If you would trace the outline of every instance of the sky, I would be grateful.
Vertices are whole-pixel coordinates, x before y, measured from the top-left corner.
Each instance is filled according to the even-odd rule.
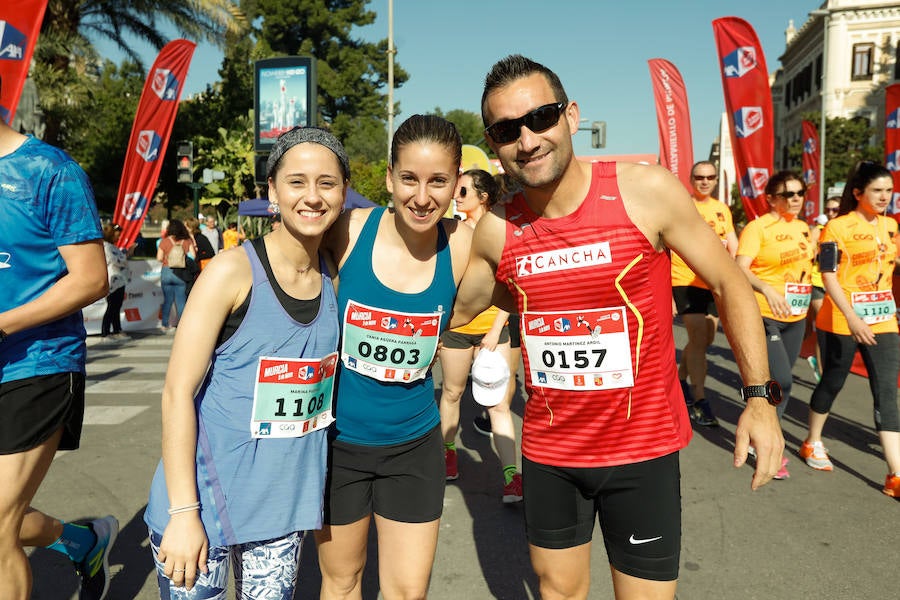
[[[408,74],[410,79],[393,93],[399,105],[395,128],[411,114],[462,109],[479,114],[484,75],[499,58],[518,52],[549,67],[559,75],[570,99],[578,102],[585,129],[594,121],[607,122],[606,148],[591,149],[591,131],[580,131],[573,137],[577,155],[659,154],[659,144],[655,108],[647,60],[661,57],[673,63],[684,79],[691,112],[694,160],[706,158],[716,137],[724,103],[711,22],[716,18],[733,15],[749,21],[760,39],[768,71],[772,74],[780,65],[778,58],[785,50],[785,31],[791,18],[797,30],[807,21],[809,12],[820,7],[821,0],[465,0],[439,3],[432,0],[393,0],[395,60]],[[183,94],[201,92],[208,83],[217,80],[222,53],[205,43],[196,49]],[[354,30],[354,35],[366,41],[388,38],[388,0],[372,0],[367,7],[379,15],[373,25]],[[145,69],[151,66],[156,53],[149,48],[144,54]]]

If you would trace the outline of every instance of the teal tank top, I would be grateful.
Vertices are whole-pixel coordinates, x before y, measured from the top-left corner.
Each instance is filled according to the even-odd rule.
[[[448,238],[442,224],[438,225],[437,258],[433,280],[423,292],[410,294],[398,292],[383,285],[373,273],[373,249],[380,221],[385,212],[384,206],[372,210],[351,253],[339,273],[338,303],[343,327],[341,357],[337,380],[335,437],[339,440],[360,445],[383,446],[403,443],[425,435],[440,422],[430,365],[432,357],[425,354],[433,335],[436,339],[447,326],[456,292]],[[373,330],[364,338],[357,334],[361,330],[351,323],[360,314],[375,318],[358,324],[372,323]],[[411,375],[410,365],[418,358],[419,373]],[[376,372],[386,381],[362,373]],[[372,371],[359,368],[363,364]],[[355,310],[364,305],[365,311]]]

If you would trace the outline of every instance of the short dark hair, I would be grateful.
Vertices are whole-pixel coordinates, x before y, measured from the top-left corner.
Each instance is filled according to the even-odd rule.
[[[568,103],[568,98],[559,77],[551,70],[545,66],[519,54],[512,54],[495,63],[485,77],[484,88],[481,103],[481,110],[484,127],[488,126],[484,110],[486,99],[490,93],[519,79],[527,77],[533,74],[542,74],[552,89],[555,101]]]

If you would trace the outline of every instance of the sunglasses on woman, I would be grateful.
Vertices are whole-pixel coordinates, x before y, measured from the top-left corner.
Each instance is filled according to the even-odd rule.
[[[795,195],[802,199],[805,195],[805,190],[800,190],[798,191],[786,191],[776,192],[775,195],[782,198],[786,200],[792,199]]]
[[[519,118],[501,121],[495,123],[485,129],[485,133],[498,144],[503,144],[515,141],[520,137],[520,132],[523,125],[533,132],[537,133],[547,130],[558,123],[560,115],[567,105],[567,102],[558,102],[541,106]]]

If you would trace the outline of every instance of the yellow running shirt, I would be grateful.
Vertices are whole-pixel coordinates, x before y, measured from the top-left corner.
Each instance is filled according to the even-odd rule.
[[[735,231],[731,211],[727,205],[714,198],[710,198],[701,201],[694,199],[695,206],[703,218],[720,238],[724,246],[727,242],[727,234]],[[690,286],[708,289],[707,284],[690,269],[680,256],[673,251],[671,255],[671,268],[672,286]]]
[[[896,309],[892,293],[892,274],[897,253],[896,238],[899,223],[892,218],[879,216],[874,225],[865,220],[855,211],[828,221],[819,242],[836,241],[841,255],[836,275],[848,302],[853,306],[855,312],[869,324],[873,333],[898,332]],[[822,308],[817,315],[816,324],[817,329],[841,335],[851,335],[846,318],[833,302],[830,296],[826,294]]]
[[[814,252],[809,237],[809,229],[805,222],[797,218],[787,221],[768,213],[747,224],[741,233],[737,254],[752,258],[750,269],[756,277],[782,294],[791,306],[792,316],[785,318],[776,317],[772,312],[768,302],[762,292],[755,292],[756,299],[763,317],[786,322],[794,322],[804,319],[808,310],[811,288],[810,277]]]

